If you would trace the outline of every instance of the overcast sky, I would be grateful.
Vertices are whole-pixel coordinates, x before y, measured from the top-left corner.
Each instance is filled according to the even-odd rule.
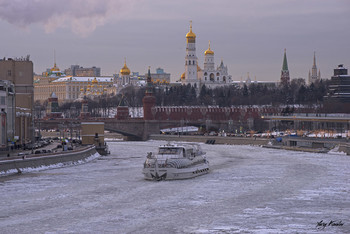
[[[162,67],[167,72],[171,73],[171,78],[174,82],[184,72],[185,36],[189,29],[189,21],[193,20],[193,31],[197,36],[196,42],[197,54],[201,67],[203,67],[204,53],[208,46],[208,40],[211,40],[211,48],[215,53],[215,61],[217,65],[223,60],[234,80],[246,79],[248,71],[252,79],[275,81],[279,80],[282,66],[283,52],[286,47],[291,78],[307,78],[308,72],[312,65],[314,51],[316,51],[317,65],[323,78],[330,78],[336,65],[341,64],[350,69],[350,0],[345,0],[136,0],[0,0],[0,24],[1,36],[0,57],[18,57],[30,54],[34,65],[34,71],[39,74],[54,65],[54,49],[56,53],[56,63],[62,70],[75,63],[85,67],[95,66],[101,67],[103,75],[111,75],[118,72],[123,65],[125,56],[129,69],[144,74],[150,65],[153,73],[157,67]]]

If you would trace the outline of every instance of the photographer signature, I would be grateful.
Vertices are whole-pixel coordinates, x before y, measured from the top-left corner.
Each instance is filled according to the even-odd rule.
[[[317,221],[316,228],[319,229],[323,229],[328,226],[343,226],[344,224],[341,220],[337,221],[334,221],[332,220],[328,222],[326,222],[322,220],[318,222]]]

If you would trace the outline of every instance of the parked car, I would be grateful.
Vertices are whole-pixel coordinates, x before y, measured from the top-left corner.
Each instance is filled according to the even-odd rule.
[[[35,146],[32,144],[26,144],[24,148],[24,150],[30,150]]]

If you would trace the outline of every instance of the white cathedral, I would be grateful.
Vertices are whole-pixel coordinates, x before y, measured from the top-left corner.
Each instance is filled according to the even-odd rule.
[[[204,62],[204,66],[202,70],[198,64],[198,60],[196,54],[196,50],[195,43],[196,35],[192,31],[192,21],[190,27],[190,31],[186,35],[186,40],[187,44],[186,47],[185,68],[185,72],[181,76],[181,82],[186,85],[188,84],[195,85],[199,88],[201,85],[205,85],[210,88],[214,88],[219,86],[228,85],[232,83],[232,76],[228,74],[228,70],[226,65],[225,67],[222,60],[221,64],[215,68],[214,57],[214,53],[210,47],[210,40],[208,49],[204,53],[205,57]]]

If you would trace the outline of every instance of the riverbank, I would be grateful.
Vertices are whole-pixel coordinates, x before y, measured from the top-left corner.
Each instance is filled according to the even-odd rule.
[[[175,141],[196,142],[199,142],[213,144],[218,144],[239,145],[266,145],[271,140],[267,138],[242,137],[232,137],[210,136],[199,136],[183,135],[177,136],[179,135],[173,135],[153,134],[155,135],[150,135],[150,140],[154,140]]]
[[[198,142],[210,144],[216,144],[239,145],[253,145],[260,146],[268,148],[289,150],[296,151],[310,152],[317,153],[327,153],[328,151],[337,147],[337,151],[347,153],[345,154],[350,155],[350,145],[344,141],[335,139],[330,142],[325,140],[323,145],[320,145],[320,139],[306,138],[292,138],[293,141],[299,141],[305,143],[302,145],[295,144],[295,146],[291,146],[289,138],[284,139],[285,142],[281,142],[278,144],[271,144],[276,142],[274,138],[267,138],[245,137],[230,137],[210,136],[206,136],[168,135],[156,134],[158,135],[151,135],[149,139],[154,140],[175,141],[194,142]]]
[[[82,163],[99,156],[94,146],[89,146],[85,147],[80,147],[73,151],[64,151],[54,153],[46,154],[40,154],[26,155],[22,157],[9,158],[5,158],[0,161],[0,175],[4,175],[16,173],[20,173],[24,171],[28,171],[43,168],[57,167],[61,167],[67,165],[73,165]]]

